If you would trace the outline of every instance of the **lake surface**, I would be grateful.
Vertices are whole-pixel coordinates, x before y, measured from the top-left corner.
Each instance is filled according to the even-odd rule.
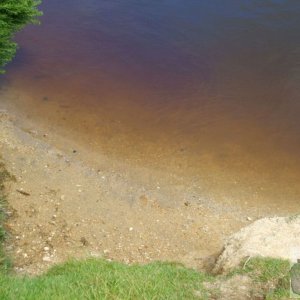
[[[228,199],[255,203],[259,201],[299,204],[300,195],[300,0],[270,0],[266,1],[250,0],[168,0],[161,1],[139,0],[84,0],[51,0],[44,0],[42,23],[39,27],[30,26],[16,37],[21,47],[15,61],[9,65],[6,77],[1,79],[2,85],[20,95],[11,99],[27,117],[67,133],[74,139],[93,150],[144,166],[160,169],[183,178],[201,187],[204,194],[222,201]]]

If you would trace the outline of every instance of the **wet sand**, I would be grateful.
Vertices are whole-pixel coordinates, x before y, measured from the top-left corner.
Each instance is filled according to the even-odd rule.
[[[19,126],[31,130],[38,128],[46,132],[51,143],[68,153],[72,153],[73,148],[77,151],[76,155],[92,165],[105,161],[107,165],[111,165],[111,160],[148,170],[144,175],[151,184],[165,180],[169,186],[180,186],[182,190],[194,190],[204,202],[209,199],[224,205],[230,204],[238,207],[251,206],[254,210],[264,206],[274,210],[281,210],[287,207],[297,213],[299,208],[300,187],[298,183],[300,176],[300,160],[295,150],[297,139],[290,135],[284,136],[274,128],[274,132],[270,132],[267,127],[263,127],[246,119],[236,121],[224,112],[207,113],[202,111],[207,123],[193,132],[186,131],[187,127],[183,125],[180,133],[180,122],[187,122],[181,110],[180,115],[170,114],[170,120],[155,124],[153,115],[144,108],[140,110],[132,106],[117,106],[116,110],[112,110],[110,106],[88,106],[84,109],[81,104],[60,102],[41,92],[33,96],[22,89],[11,89],[10,85],[4,86],[1,98],[1,106],[16,113]],[[152,173],[164,174],[156,179]],[[66,139],[70,142],[71,146],[64,146]],[[201,118],[197,110],[195,117]],[[177,205],[174,199],[173,206]]]

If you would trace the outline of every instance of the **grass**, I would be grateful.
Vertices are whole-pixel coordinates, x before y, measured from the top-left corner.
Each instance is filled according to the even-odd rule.
[[[245,269],[245,273],[250,273],[250,277],[255,281],[262,283],[266,283],[272,281],[272,282],[276,281],[281,278],[282,278],[289,272],[290,268],[290,263],[288,260],[284,260],[271,258],[263,258],[255,257],[250,259],[248,263],[246,264]]]
[[[4,225],[6,218],[6,210],[7,204],[5,192],[5,187],[4,185],[7,180],[13,179],[13,176],[10,175],[5,168],[3,164],[3,163],[0,162],[0,272],[4,272],[8,270],[11,266],[11,262],[10,260],[5,254],[3,247],[3,243],[5,240],[6,236],[6,232],[4,226]]]
[[[161,263],[154,263],[143,266],[137,265],[128,266],[120,263],[113,263],[103,260],[90,259],[80,262],[73,261],[53,267],[45,274],[35,278],[31,278],[25,277],[21,278],[5,275],[0,277],[0,299],[61,299],[152,299],[200,299],[195,295],[195,291],[202,290],[202,299],[207,299],[202,284],[203,281],[210,280],[209,276],[203,274],[183,267],[177,264]]]
[[[28,277],[18,277],[14,275],[0,274],[0,299],[24,299],[28,300],[43,299],[55,300],[98,299],[183,299],[209,299],[208,292],[202,283],[216,280],[222,277],[215,277],[186,268],[178,264],[156,262],[144,266],[134,265],[129,266],[119,263],[96,259],[89,259],[84,261],[70,261],[64,264],[53,267],[46,273],[40,276],[32,278]],[[278,259],[264,258],[254,258],[248,261],[247,267],[239,273],[252,277],[255,286],[259,285],[267,289],[260,292],[267,299],[287,299],[289,295],[289,263]],[[268,290],[269,286],[275,287]]]
[[[257,257],[250,259],[245,268],[245,272],[252,278],[254,283],[260,284],[264,287],[265,286],[268,290],[265,291],[265,299],[269,300],[282,299],[289,299],[290,279],[290,262],[287,260],[278,259],[270,258],[264,258]],[[272,289],[269,287],[273,287]]]
[[[226,282],[230,277],[238,275],[250,276],[253,283],[253,290],[258,291],[263,298],[268,300],[283,299],[289,299],[289,279],[290,265],[288,261],[278,259],[257,257],[247,260],[244,266],[238,268],[226,276],[214,276],[186,268],[179,264],[158,262],[145,265],[126,265],[99,259],[90,259],[83,261],[71,261],[53,267],[46,273],[36,277],[18,276],[12,273],[10,261],[5,255],[3,248],[3,243],[6,237],[4,225],[6,217],[6,205],[5,182],[14,178],[5,170],[4,164],[0,163],[0,299],[7,300],[13,300],[17,299],[32,300],[45,299],[49,300],[106,299],[124,300],[128,299],[164,299],[211,299],[209,295],[219,295],[222,300],[222,295],[216,290],[207,290],[203,283],[218,281]]]

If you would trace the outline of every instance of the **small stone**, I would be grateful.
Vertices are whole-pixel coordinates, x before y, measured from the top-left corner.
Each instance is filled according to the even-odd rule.
[[[252,221],[252,218],[251,217],[247,217],[247,221]]]
[[[51,249],[48,247],[44,247],[44,251],[49,251]]]
[[[89,244],[89,243],[85,237],[81,237],[80,242],[81,242],[83,246],[88,246]]]
[[[291,286],[294,293],[299,295],[300,293],[300,264],[298,263],[297,263],[293,265],[290,271],[291,279]]]
[[[41,259],[45,262],[51,262],[51,257],[49,256],[45,256]]]

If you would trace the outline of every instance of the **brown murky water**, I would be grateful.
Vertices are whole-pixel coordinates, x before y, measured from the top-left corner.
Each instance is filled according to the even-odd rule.
[[[42,7],[44,14],[41,26],[28,28],[17,37],[21,47],[16,59],[9,67],[6,76],[1,79],[7,99],[19,108],[27,117],[65,134],[94,151],[119,158],[135,164],[154,168],[184,179],[185,184],[192,184],[199,187],[205,196],[224,201],[277,203],[297,207],[300,196],[300,95],[300,2],[296,0],[277,1],[229,0],[186,1],[86,0],[84,6],[80,0],[45,0]]]

